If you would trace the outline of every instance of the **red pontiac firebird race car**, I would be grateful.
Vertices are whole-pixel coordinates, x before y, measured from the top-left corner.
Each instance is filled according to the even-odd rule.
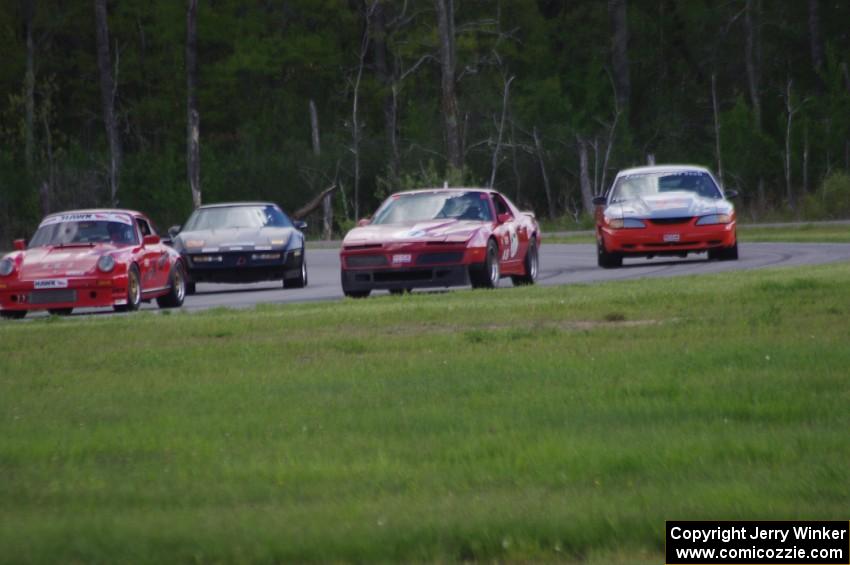
[[[16,250],[0,260],[0,315],[5,318],[23,318],[29,310],[46,310],[55,314],[69,314],[74,308],[91,307],[111,307],[118,311],[137,310],[141,302],[156,299],[161,308],[181,307],[185,294],[185,273],[179,253],[161,242],[150,221],[139,212],[111,209],[71,211],[49,215],[43,220],[28,246],[21,240],[14,241]]]
[[[427,189],[393,194],[380,206],[372,218],[362,220],[346,235],[341,252],[341,281],[344,294],[351,297],[366,297],[375,289],[385,289],[393,293],[400,293],[415,288],[461,286],[469,284],[477,288],[492,288],[498,285],[500,278],[510,276],[515,284],[533,284],[538,274],[538,253],[540,241],[540,230],[533,213],[520,211],[503,194],[487,189],[464,188],[460,189]]]
[[[605,268],[621,267],[624,257],[686,256],[690,253],[707,253],[709,260],[738,260],[735,210],[729,199],[737,197],[736,191],[723,191],[711,173],[703,167],[684,165],[664,165],[629,169],[619,172],[606,195],[595,198],[598,266]]]

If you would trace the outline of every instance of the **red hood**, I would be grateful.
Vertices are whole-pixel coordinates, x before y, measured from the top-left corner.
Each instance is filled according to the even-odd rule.
[[[48,246],[29,249],[23,253],[23,260],[20,269],[20,278],[30,280],[49,277],[78,276],[91,272],[95,269],[98,259],[103,255],[120,248],[109,244],[98,244],[92,247],[88,246],[56,247]]]
[[[369,225],[352,229],[345,238],[343,243],[347,245],[365,243],[394,243],[407,242],[456,240],[460,242],[467,241],[479,229],[487,224],[480,221],[468,221],[452,219],[439,219],[433,220],[403,224]]]

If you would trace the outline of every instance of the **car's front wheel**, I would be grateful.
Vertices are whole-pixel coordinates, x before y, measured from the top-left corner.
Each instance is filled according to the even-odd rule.
[[[157,298],[157,303],[160,308],[176,308],[182,306],[186,293],[186,279],[184,269],[179,262],[173,266],[169,276],[170,288],[169,292],[165,295]]]
[[[598,266],[606,269],[622,267],[623,262],[623,256],[620,254],[607,252],[602,241],[597,241],[597,258]]]
[[[128,272],[126,304],[114,306],[115,311],[124,312],[135,311],[139,309],[141,302],[141,284],[139,271],[137,265],[132,265]]]
[[[27,310],[5,310],[0,312],[0,318],[7,319],[14,319],[12,320],[23,319],[27,314]]]
[[[488,243],[486,251],[486,257],[483,266],[470,269],[470,277],[473,288],[487,288],[491,289],[497,287],[500,279],[500,269],[498,253],[498,246],[495,241],[491,239]]]
[[[513,285],[529,285],[534,284],[538,276],[539,264],[539,254],[537,246],[536,239],[532,239],[530,243],[524,259],[525,275],[512,276]]]
[[[302,257],[299,275],[295,277],[282,280],[284,289],[302,288],[306,287],[308,283],[308,277],[305,251],[302,247]]]

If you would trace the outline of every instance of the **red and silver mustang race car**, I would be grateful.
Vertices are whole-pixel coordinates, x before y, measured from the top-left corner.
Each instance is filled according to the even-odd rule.
[[[14,241],[16,250],[0,260],[0,315],[5,318],[23,318],[29,310],[46,310],[55,314],[69,314],[74,308],[93,307],[111,307],[118,311],[138,310],[141,302],[156,299],[162,309],[182,306],[186,288],[185,273],[179,253],[161,242],[150,221],[141,213],[125,210],[111,209],[71,211],[49,215],[43,220],[28,246],[23,240]]]
[[[346,235],[341,252],[341,281],[344,294],[351,297],[366,297],[375,289],[385,289],[394,294],[415,288],[461,286],[469,284],[477,288],[491,288],[498,285],[500,278],[510,276],[515,284],[533,284],[537,277],[540,229],[532,213],[521,211],[503,195],[493,190],[465,188],[461,189],[428,189],[393,194],[379,208],[371,219],[364,219]]]
[[[735,209],[728,199],[738,196],[735,191],[723,191],[711,173],[705,168],[686,165],[665,165],[629,169],[619,172],[606,195],[595,198],[598,266],[605,268],[621,267],[624,257],[686,256],[690,253],[707,253],[709,259],[724,260],[738,260]]]

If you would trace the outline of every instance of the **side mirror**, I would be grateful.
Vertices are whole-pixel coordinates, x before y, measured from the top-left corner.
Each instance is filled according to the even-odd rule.
[[[592,199],[592,203],[596,206],[602,206],[606,205],[608,199],[604,196],[597,196]]]
[[[729,191],[725,191],[725,197],[728,199],[734,199],[739,197],[739,192],[736,190],[727,190]]]
[[[497,217],[497,223],[499,224],[503,224],[511,220],[512,219],[512,215],[507,213],[502,213],[504,214],[499,214]]]
[[[295,220],[293,223],[295,228],[301,231],[302,231],[306,230],[308,226],[307,222],[306,222],[302,220]]]
[[[171,226],[168,230],[168,233],[171,238],[175,238],[179,233],[182,227],[181,225],[173,225],[175,226]]]
[[[26,249],[26,240],[24,239],[18,239],[14,240],[14,248],[15,250],[22,251]]]
[[[144,236],[143,241],[143,245],[147,246],[150,245],[155,245],[159,244],[161,240],[159,236],[151,234],[152,235],[148,235]]]
[[[366,217],[359,220],[358,220],[356,226],[361,227],[369,225],[371,221],[371,217]]]

